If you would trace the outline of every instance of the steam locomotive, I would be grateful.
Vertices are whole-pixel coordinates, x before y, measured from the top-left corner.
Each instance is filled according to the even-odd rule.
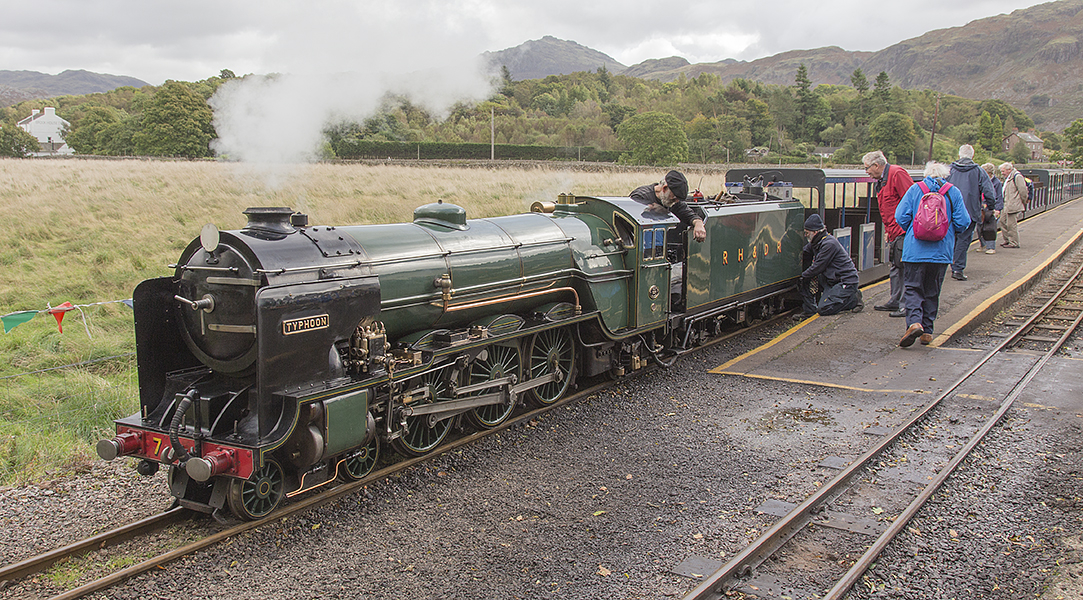
[[[496,428],[522,404],[549,405],[564,397],[579,376],[621,376],[654,362],[666,364],[728,325],[780,312],[800,273],[804,209],[785,184],[753,190],[746,185],[724,201],[688,199],[707,226],[706,242],[688,241],[677,219],[625,197],[561,196],[522,215],[468,220],[464,208],[439,201],[415,209],[413,223],[352,226],[309,226],[307,217],[288,208],[249,208],[244,229],[223,232],[208,224],[184,250],[171,276],[143,281],[133,293],[141,412],[116,421],[116,436],[97,443],[101,458],[135,457],[142,475],[167,467],[170,492],[181,505],[207,512],[228,508],[241,520],[265,517],[286,498],[342,479],[355,481],[369,474],[386,444],[404,456],[421,456],[438,448],[454,427]]]

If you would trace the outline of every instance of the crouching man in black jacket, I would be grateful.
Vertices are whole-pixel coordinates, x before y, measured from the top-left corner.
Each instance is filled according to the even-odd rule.
[[[812,264],[801,273],[799,288],[803,301],[802,314],[795,315],[796,319],[808,318],[818,313],[822,315],[833,315],[845,310],[860,312],[863,308],[862,294],[858,288],[859,280],[858,272],[853,262],[836,238],[828,234],[821,218],[818,214],[812,214],[804,223],[804,234],[808,242],[803,249],[803,257],[805,264]],[[813,292],[812,281],[818,281],[818,291]]]

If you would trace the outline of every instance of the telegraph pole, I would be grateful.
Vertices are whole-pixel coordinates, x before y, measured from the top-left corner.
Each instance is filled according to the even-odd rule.
[[[928,161],[933,160],[933,144],[935,137],[937,123],[938,119],[938,115],[940,100],[940,93],[938,92],[937,96],[936,107],[934,113],[934,119],[931,132],[930,139],[929,151],[928,156]]]

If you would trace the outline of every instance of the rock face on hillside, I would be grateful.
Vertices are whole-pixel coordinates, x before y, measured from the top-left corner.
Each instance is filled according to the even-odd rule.
[[[487,52],[482,55],[494,69],[498,70],[502,66],[507,66],[514,80],[537,79],[552,75],[567,74],[583,71],[594,71],[603,66],[612,73],[622,72],[626,67],[608,55],[571,41],[561,40],[551,36],[546,36],[538,40],[532,40],[518,46],[495,52]]]

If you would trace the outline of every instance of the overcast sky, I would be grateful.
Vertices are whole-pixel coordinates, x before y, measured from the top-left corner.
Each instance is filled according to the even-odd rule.
[[[549,35],[598,50],[629,66],[650,58],[682,56],[693,63],[729,59],[750,60],[790,50],[836,45],[848,50],[874,51],[938,28],[943,28],[1037,4],[1031,0],[907,0],[877,3],[866,0],[755,0],[751,1],[689,0],[683,3],[659,0],[209,0],[166,2],[152,0],[42,0],[6,5],[0,24],[0,70],[29,70],[53,74],[72,69],[135,77],[157,86],[166,80],[199,81],[228,68],[238,75],[281,74],[273,78],[253,77],[224,84],[210,100],[217,137],[211,147],[219,154],[261,171],[272,186],[290,175],[283,165],[303,164],[319,154],[326,126],[346,120],[359,121],[376,112],[386,94],[405,94],[440,118],[456,101],[477,102],[492,94],[492,79],[481,71],[479,57],[483,51],[498,51]]]
[[[166,79],[193,81],[216,75],[225,67],[238,73],[363,71],[367,73],[423,69],[436,59],[458,61],[488,50],[497,51],[548,35],[574,41],[607,54],[628,66],[646,59],[680,55],[692,62],[711,62],[729,58],[751,60],[785,51],[834,45],[849,50],[878,50],[933,29],[963,25],[969,21],[1039,4],[1031,0],[904,0],[900,2],[780,0],[745,1],[691,0],[684,2],[653,0],[351,0],[301,2],[294,0],[187,0],[183,2],[104,0],[46,0],[9,4],[0,23],[0,70],[36,70],[54,75],[68,68],[131,76],[159,86]]]

